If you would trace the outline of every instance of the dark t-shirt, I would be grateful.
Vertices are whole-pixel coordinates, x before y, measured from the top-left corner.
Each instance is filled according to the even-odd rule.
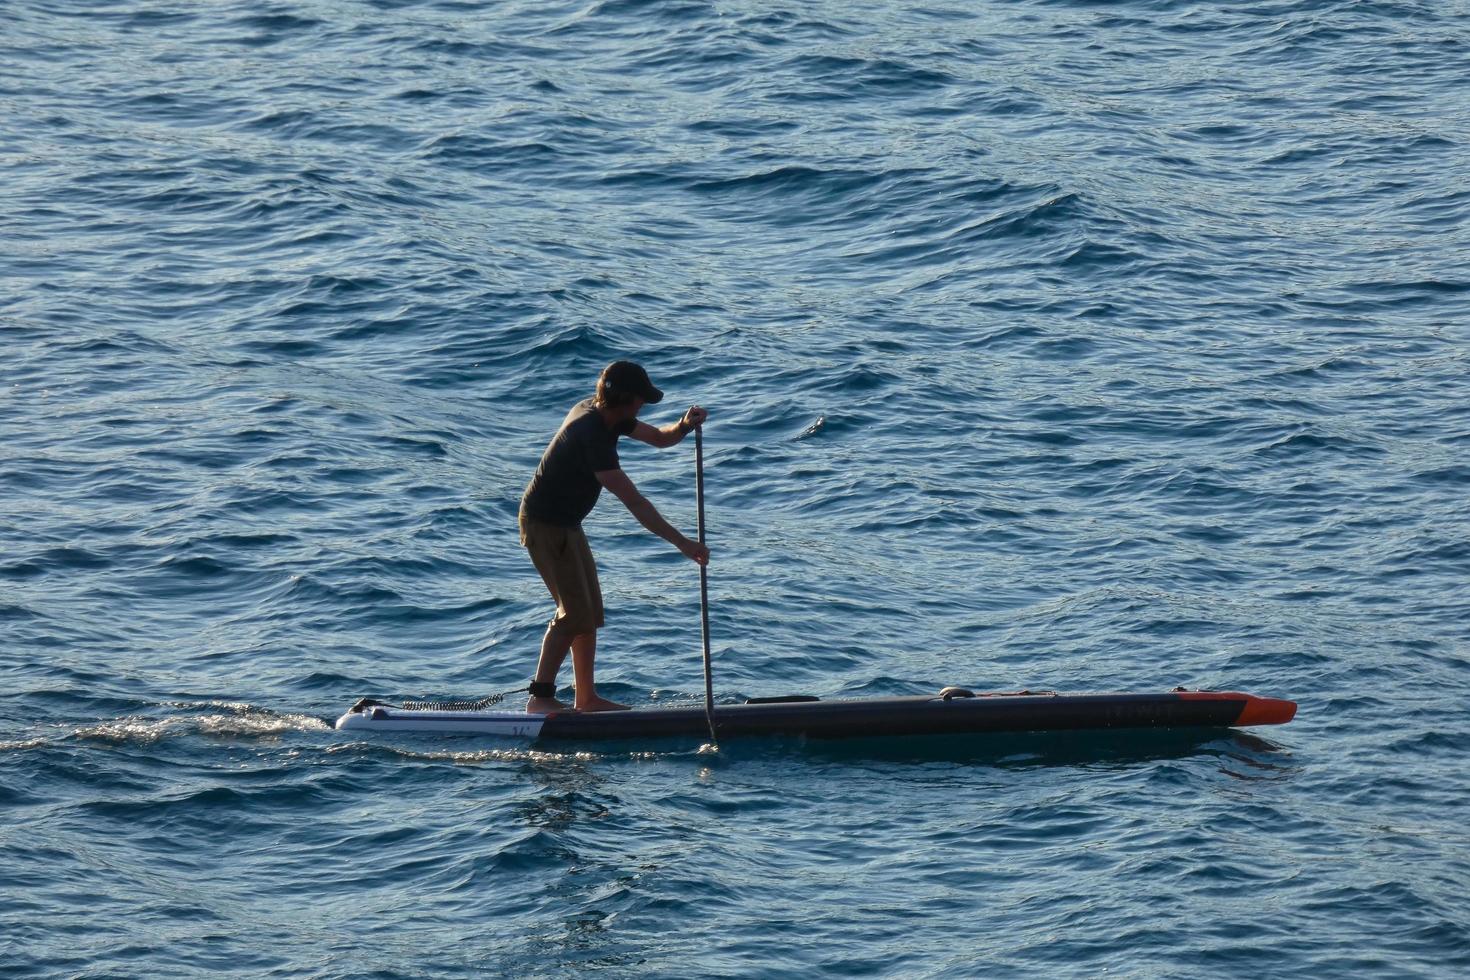
[[[628,419],[615,429],[609,429],[590,398],[573,407],[543,454],[540,463],[522,497],[521,512],[535,520],[563,526],[578,526],[593,508],[602,488],[595,476],[596,472],[621,468],[616,447],[618,436],[632,434],[637,420]]]

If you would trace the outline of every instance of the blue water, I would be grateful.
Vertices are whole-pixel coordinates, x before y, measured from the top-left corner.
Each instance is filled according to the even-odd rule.
[[[230,0],[6,0],[0,26],[0,974],[18,977],[353,976],[1452,977],[1470,970],[1470,717],[1470,5],[1454,2],[959,2]],[[924,694],[945,685],[1072,690],[1240,689],[1300,700],[1289,727],[1173,736],[1026,736],[913,744],[673,743],[561,748],[469,739],[348,737],[327,724],[357,697],[484,696],[527,681],[550,603],[515,537],[517,499],[551,431],[611,358],[639,358],[669,395],[653,422],[705,403],[716,696]],[[641,704],[702,698],[697,574],[607,498],[588,522],[610,608],[598,661],[603,694]],[[693,454],[627,444],[624,467],[666,516],[693,528]]]

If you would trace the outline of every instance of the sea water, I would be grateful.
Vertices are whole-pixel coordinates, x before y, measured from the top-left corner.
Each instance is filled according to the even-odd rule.
[[[1470,665],[1470,8],[1463,2],[555,0],[5,0],[0,23],[0,975],[20,977],[858,976],[873,977],[1455,977],[1470,968],[1470,836],[1465,829]],[[640,360],[668,396],[644,416],[658,425],[705,404],[712,636],[716,698],[804,693],[829,698],[981,690],[1237,689],[1299,700],[1299,718],[1284,728],[1106,737],[1061,735],[844,745],[777,740],[580,745],[335,733],[329,723],[358,697],[480,697],[525,686],[551,605],[516,537],[517,500],[552,430],[613,358]],[[597,662],[602,693],[641,706],[703,698],[697,570],[606,498],[588,522],[609,606]],[[624,469],[673,524],[694,530],[694,450],[623,443]]]

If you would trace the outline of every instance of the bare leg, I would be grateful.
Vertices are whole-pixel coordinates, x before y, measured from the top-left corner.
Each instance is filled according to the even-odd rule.
[[[596,648],[596,632],[578,634],[571,642],[575,683],[575,706],[577,710],[588,711],[625,710],[629,707],[600,697],[595,693],[594,664]]]
[[[574,639],[555,627],[554,623],[549,625],[543,640],[535,676],[535,681],[554,683],[558,672]],[[548,713],[554,711],[566,710],[567,706],[553,697],[531,697],[528,701],[526,709],[528,713]]]

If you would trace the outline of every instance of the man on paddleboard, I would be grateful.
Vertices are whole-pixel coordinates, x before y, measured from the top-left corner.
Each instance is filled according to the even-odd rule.
[[[619,437],[626,435],[661,449],[674,446],[708,417],[705,408],[691,406],[678,422],[657,428],[636,418],[645,404],[657,404],[663,397],[640,365],[618,360],[602,370],[595,396],[573,406],[548,446],[522,498],[519,514],[520,538],[558,607],[544,637],[526,711],[538,714],[567,709],[556,697],[556,676],[569,648],[572,653],[575,685],[574,708],[585,711],[618,710],[628,707],[595,694],[594,667],[597,629],[603,625],[603,603],[593,556],[581,526],[604,487],[614,493],[640,523],[701,565],[708,563],[708,548],[671,527],[621,469],[616,448]]]

